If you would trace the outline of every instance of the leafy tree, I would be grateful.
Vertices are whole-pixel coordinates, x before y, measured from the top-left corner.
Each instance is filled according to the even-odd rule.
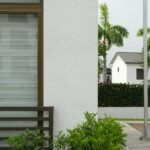
[[[150,68],[150,28],[147,28],[148,37],[147,42],[147,46],[148,56],[147,60],[148,58],[147,62],[148,60],[148,68]],[[139,37],[141,37],[145,34],[144,33],[143,29],[139,29],[137,33],[138,38]],[[142,52],[143,54],[143,50],[142,48]]]
[[[147,43],[149,53],[150,51],[150,28],[147,28],[148,38]],[[139,37],[143,36],[144,32],[143,29],[139,29],[137,33],[138,38]]]
[[[113,45],[120,46],[118,47],[123,46],[124,42],[124,38],[127,38],[129,33],[128,33],[127,29],[119,25],[112,25],[109,21],[109,14],[107,5],[105,3],[101,5],[100,6],[100,24],[98,26],[98,55],[103,57],[104,62],[103,73],[104,81],[105,83],[107,79],[106,78],[107,73],[106,62],[106,58],[107,52],[112,46]]]
[[[147,73],[149,72],[150,68],[150,28],[147,28],[148,37],[147,42],[147,50],[148,54],[147,59],[147,63],[148,67],[147,65],[148,68]],[[137,31],[137,35],[138,37],[142,37],[144,34],[144,30],[142,28]],[[141,54],[145,52],[144,51],[142,47],[142,49],[142,53]],[[150,84],[150,80],[148,80],[149,86]],[[143,55],[142,59],[144,59],[144,54]],[[143,64],[142,65],[143,67]]]

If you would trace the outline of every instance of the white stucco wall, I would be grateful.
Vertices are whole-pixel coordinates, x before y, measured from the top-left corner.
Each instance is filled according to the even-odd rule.
[[[143,82],[143,80],[137,80],[136,75],[136,69],[141,69],[139,68],[143,69],[141,68],[143,67],[138,64],[127,64],[127,83],[134,84],[142,84]]]
[[[44,0],[44,106],[54,106],[54,134],[58,133],[58,131],[63,130],[74,127],[78,123],[83,120],[83,113],[87,111],[92,112],[97,112],[97,55],[97,24],[98,4],[97,0],[62,0],[64,1],[56,0]]]
[[[112,83],[126,83],[127,81],[127,66],[124,62],[120,57],[121,56],[117,56],[117,57],[112,65]],[[118,73],[118,69],[119,67],[119,71]]]
[[[100,118],[104,118],[106,114],[119,119],[140,119],[144,118],[144,108],[142,107],[99,107],[98,112],[98,117]],[[149,115],[147,116],[150,116],[150,107],[148,110]]]

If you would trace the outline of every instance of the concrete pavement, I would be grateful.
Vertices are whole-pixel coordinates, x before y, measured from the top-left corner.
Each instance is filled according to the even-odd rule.
[[[132,127],[126,123],[124,122],[122,122],[122,123],[124,127],[124,132],[127,134],[126,141],[127,139],[126,146],[125,150],[150,150],[150,141],[140,141],[139,139],[142,134],[142,133]]]

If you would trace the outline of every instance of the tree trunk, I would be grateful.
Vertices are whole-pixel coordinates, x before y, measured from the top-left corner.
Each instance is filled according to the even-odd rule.
[[[107,81],[107,70],[106,59],[106,55],[104,55],[104,62],[103,75],[103,82],[106,83]]]

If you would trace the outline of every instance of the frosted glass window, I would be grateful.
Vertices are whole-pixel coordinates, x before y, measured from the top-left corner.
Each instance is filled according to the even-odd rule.
[[[0,106],[37,106],[37,73],[38,75],[37,66],[37,51],[38,47],[37,43],[38,35],[38,30],[37,32],[38,24],[37,15],[33,14],[0,14]]]
[[[0,3],[39,3],[41,1],[39,0],[0,0]]]

